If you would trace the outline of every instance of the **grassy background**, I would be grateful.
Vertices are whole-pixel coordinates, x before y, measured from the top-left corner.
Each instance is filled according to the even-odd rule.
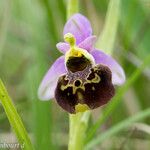
[[[52,1],[54,0],[0,0],[0,76],[4,82],[16,106],[18,111],[22,118],[25,125],[35,144],[36,150],[67,149],[68,131],[68,114],[65,112],[53,101],[42,102],[37,99],[37,88],[43,76],[49,67],[57,57],[62,54],[55,47],[56,43],[63,39],[62,33],[64,24],[66,20],[66,1],[60,0]],[[120,20],[118,30],[117,38],[115,44],[114,56],[120,63],[124,69],[128,80],[140,66],[148,55],[150,55],[150,0],[122,0]],[[119,98],[119,102],[113,111],[98,130],[97,135],[103,133],[118,123],[135,114],[150,107],[150,65],[149,65],[143,69],[141,75],[129,86],[123,92]],[[136,150],[141,149],[146,150],[150,149],[150,117],[139,122],[141,124],[134,124],[108,139],[105,139],[102,144],[96,147],[98,149],[113,149]],[[108,4],[109,0],[82,0],[80,3],[80,12],[89,18],[93,26],[94,34],[100,35],[103,27]],[[12,143],[15,139],[6,116],[1,105],[0,106],[0,142]],[[93,111],[90,123],[90,127],[101,115],[101,112],[108,107],[103,107]],[[119,91],[118,86],[116,91]]]

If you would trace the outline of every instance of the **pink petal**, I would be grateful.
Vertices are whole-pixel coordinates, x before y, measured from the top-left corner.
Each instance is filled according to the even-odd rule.
[[[63,34],[65,35],[67,33],[71,33],[75,36],[76,40],[77,45],[78,44],[80,43],[87,38],[87,37],[92,35],[92,30],[91,25],[88,19],[82,15],[78,13],[78,14],[73,15],[67,22],[64,27],[64,29]]]
[[[96,64],[103,64],[108,66],[112,72],[112,83],[115,85],[120,85],[124,83],[125,81],[125,74],[123,68],[110,56],[106,54],[99,50],[93,50],[91,53],[95,59]]]
[[[60,42],[56,44],[57,49],[64,54],[68,51],[70,47],[68,43],[62,42]]]
[[[92,50],[93,50],[95,42],[96,42],[96,36],[90,36],[87,38],[82,42],[78,45],[79,47],[84,49],[90,52]]]
[[[64,56],[59,57],[56,61],[55,61],[46,74],[43,79],[39,87],[38,91],[38,95],[39,99],[44,100],[48,100],[54,98],[54,93],[57,83],[58,79],[62,74],[66,73],[65,65],[64,60]]]

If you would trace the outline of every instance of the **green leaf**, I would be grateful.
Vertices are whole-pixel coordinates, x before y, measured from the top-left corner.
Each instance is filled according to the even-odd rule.
[[[30,139],[24,126],[18,113],[17,112],[17,111],[11,99],[8,94],[6,89],[1,79],[0,80],[0,101],[2,104],[6,114],[12,127],[13,127],[15,133],[21,146],[23,146],[22,149],[27,150],[33,150],[33,147],[31,143]]]

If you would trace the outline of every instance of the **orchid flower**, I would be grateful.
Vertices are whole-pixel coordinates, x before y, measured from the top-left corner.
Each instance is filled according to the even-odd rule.
[[[82,112],[90,109],[94,109],[101,106],[105,104],[114,96],[115,92],[114,85],[122,85],[125,81],[125,75],[123,70],[121,66],[110,56],[106,54],[102,51],[97,49],[94,47],[96,40],[96,36],[92,35],[92,30],[91,25],[88,19],[79,13],[72,16],[67,22],[64,27],[64,32],[63,30],[64,38],[64,42],[59,42],[56,46],[59,51],[63,53],[63,56],[59,57],[53,64],[48,71],[42,81],[39,87],[38,95],[41,100],[47,100],[55,98],[58,104],[65,110],[70,113]]]

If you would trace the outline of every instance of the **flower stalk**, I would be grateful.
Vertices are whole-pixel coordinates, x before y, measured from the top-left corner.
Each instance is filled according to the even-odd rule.
[[[85,111],[87,112],[81,113],[81,112],[74,115],[74,114],[69,116],[70,125],[69,128],[70,126],[69,139],[69,145],[68,149],[71,150],[83,150],[84,146],[84,140],[86,136],[86,130],[88,126],[88,122],[90,114],[90,111]]]
[[[0,80],[0,101],[4,109],[6,114],[13,129],[17,137],[20,144],[21,149],[26,150],[33,150],[33,149],[30,139],[24,126],[18,113],[17,112],[17,111],[11,99],[8,94],[6,89],[1,79]]]
[[[85,112],[80,112],[76,114],[70,114],[69,117],[69,137],[68,150],[82,150],[84,147],[84,141],[86,134],[86,130],[88,126],[88,121],[91,113],[89,112],[91,111],[87,111]],[[67,18],[69,19],[72,15],[78,12],[78,0],[68,0],[68,1]]]
[[[67,18],[69,19],[72,15],[78,12],[79,2],[78,0],[68,0],[67,14]]]

